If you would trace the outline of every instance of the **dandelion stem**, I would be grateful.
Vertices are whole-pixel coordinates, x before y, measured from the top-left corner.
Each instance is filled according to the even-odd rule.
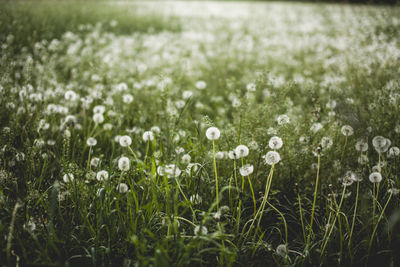
[[[261,222],[262,216],[264,211],[265,205],[267,201],[270,189],[272,182],[273,173],[274,169],[274,165],[272,165],[270,172],[269,179],[267,181],[266,191],[265,192],[262,205],[261,206],[260,218],[257,225],[255,236],[256,236],[257,232],[259,228],[259,226]],[[257,213],[256,216],[257,218]]]
[[[263,200],[256,214],[255,215],[253,220],[246,234],[246,238],[252,229],[254,224],[256,221],[260,213],[260,219],[257,225],[256,231],[253,237],[254,239],[256,236],[262,216],[269,192],[269,186],[272,179],[274,167],[274,164],[273,164],[268,175]]]
[[[373,197],[372,195],[373,199],[373,212],[372,219],[373,229],[375,226],[375,217],[376,203],[375,190],[376,192],[375,187],[375,183],[373,183]]]
[[[303,236],[305,243],[306,241],[306,236],[304,223],[303,216],[302,207],[301,200],[299,192],[297,192],[298,202],[300,217],[302,228]]]
[[[148,156],[149,149],[149,145],[150,141],[147,141],[146,154],[145,155],[144,162],[146,165],[146,161]]]
[[[128,147],[131,153],[134,157],[137,162],[138,159],[135,152],[133,150],[129,145]]]
[[[16,215],[18,210],[20,206],[21,205],[17,202],[14,207],[12,214],[11,221],[9,229],[9,233],[7,239],[6,252],[7,262],[9,266],[10,264],[10,253],[12,242],[13,235],[15,222]]]
[[[256,213],[256,201],[254,192],[251,181],[250,176],[246,177],[248,178],[250,188],[252,195],[254,207],[254,217]]]
[[[285,244],[288,244],[288,238],[287,223],[283,214],[274,206],[269,202],[267,200],[266,203],[280,215],[283,220],[284,225],[285,229]]]
[[[341,198],[339,205],[338,206],[334,197],[334,201],[335,201],[337,208],[336,213],[331,227],[327,237],[324,244],[323,242],[323,245],[321,251],[320,257],[322,257],[324,253],[326,246],[332,233],[335,226],[336,221],[338,218],[340,214],[340,210],[343,202],[346,188],[347,187],[345,183],[343,190]]]
[[[219,201],[218,184],[218,177],[216,161],[215,152],[215,143],[213,139],[213,161],[215,174],[216,190],[216,200],[217,212],[219,212]]]
[[[184,198],[186,202],[190,203],[190,202],[187,198],[183,191],[177,178],[178,177],[175,177],[175,181],[177,185],[178,189]],[[194,217],[195,213],[193,209],[191,203],[189,206],[192,212],[192,213]]]
[[[319,179],[320,163],[320,155],[318,155],[318,162],[317,171],[316,182],[315,186],[313,203],[311,217],[309,233],[307,238],[306,249],[307,250],[308,250],[310,242],[310,240],[312,232],[312,227],[313,225],[315,208],[317,196]]]
[[[329,214],[327,222],[327,226],[324,228],[326,228],[325,231],[322,241],[322,243],[324,243],[326,238],[329,231],[329,228],[332,215],[333,209],[333,201],[330,196],[328,201],[329,203]]]
[[[89,171],[90,169],[90,163],[91,157],[92,147],[90,147],[89,150],[88,159],[87,163],[87,167],[86,170]]]
[[[356,216],[358,204],[359,190],[359,183],[361,182],[357,182],[356,197],[354,211],[353,217],[352,224],[349,236],[348,246],[349,250],[349,254],[351,255],[351,242],[352,236],[354,229]]]
[[[385,205],[381,212],[381,213],[373,230],[369,244],[368,251],[368,255],[369,255],[372,245],[374,237],[376,233],[379,223],[381,220],[383,216],[384,212],[386,209],[392,197],[393,193],[391,192]]]

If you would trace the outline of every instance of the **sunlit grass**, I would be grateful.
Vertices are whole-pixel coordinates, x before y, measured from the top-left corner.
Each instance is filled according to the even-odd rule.
[[[1,2],[0,21],[1,60],[0,67],[0,260],[3,265],[29,264],[83,266],[242,266],[321,266],[394,265],[400,260],[396,250],[399,245],[399,163],[400,43],[399,39],[400,11],[399,7],[288,3],[172,2],[19,2]]]

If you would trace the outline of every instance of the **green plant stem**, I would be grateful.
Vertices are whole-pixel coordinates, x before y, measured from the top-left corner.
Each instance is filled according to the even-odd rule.
[[[217,212],[219,212],[219,198],[218,181],[218,177],[216,161],[215,152],[215,144],[214,139],[212,143],[213,145],[213,162],[215,174],[216,190],[216,202]]]
[[[380,215],[374,228],[371,236],[368,248],[368,254],[369,256],[370,252],[372,246],[373,240],[377,230],[379,223],[380,222],[389,203],[392,197],[393,193],[390,193],[390,194],[386,203],[382,210]]]
[[[354,211],[353,217],[352,224],[349,236],[348,246],[349,250],[349,254],[351,255],[351,242],[354,229],[356,216],[357,212],[358,204],[359,190],[359,186],[360,182],[357,182],[356,197]]]
[[[269,186],[272,179],[274,169],[274,165],[273,164],[268,175],[263,200],[256,214],[253,219],[251,224],[248,230],[245,235],[245,239],[251,231],[259,215],[260,215],[260,219],[257,225],[256,231],[254,235],[254,239],[256,237],[257,231],[258,228],[262,217],[262,213],[264,212],[264,208],[266,203],[269,192]]]
[[[373,183],[373,208],[372,221],[373,229],[375,226],[375,216],[376,204],[376,200],[377,202],[375,195],[376,194],[375,191],[376,191],[375,188],[375,183]]]
[[[318,188],[319,179],[320,163],[320,155],[318,155],[318,162],[317,171],[316,182],[315,186],[313,203],[311,217],[309,233],[307,239],[306,246],[306,250],[308,250],[310,242],[312,232],[312,228],[314,219],[315,207],[317,198]]]
[[[12,214],[11,219],[8,236],[7,238],[6,253],[7,260],[8,266],[11,266],[10,259],[10,253],[12,242],[13,235],[15,223],[15,220],[17,212],[20,207],[20,204],[17,202],[14,207]]]
[[[331,227],[327,237],[324,244],[323,242],[323,245],[321,251],[320,257],[321,259],[323,255],[327,244],[332,233],[337,219],[339,215],[341,207],[343,203],[346,188],[346,184],[343,189],[343,190],[340,202],[338,206],[337,205],[337,210]]]
[[[146,163],[147,158],[148,156],[149,148],[150,144],[149,146],[150,141],[147,141],[146,152],[144,160],[145,165]]]
[[[283,214],[274,206],[269,202],[267,200],[266,203],[280,215],[283,221],[285,230],[285,244],[288,244],[288,236],[287,223]]]
[[[254,217],[256,213],[256,201],[254,192],[251,181],[250,176],[246,177],[248,178],[250,189],[252,194],[254,209]]]
[[[301,200],[299,192],[297,192],[298,202],[299,211],[300,217],[302,228],[302,230],[304,242],[306,242],[306,238],[305,227],[303,217],[302,207]]]

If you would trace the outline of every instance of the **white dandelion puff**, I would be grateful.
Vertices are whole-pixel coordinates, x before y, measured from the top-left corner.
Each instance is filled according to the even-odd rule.
[[[182,164],[189,164],[191,160],[191,156],[188,154],[184,154],[181,159]]]
[[[74,175],[71,173],[67,173],[69,174],[64,174],[63,179],[64,182],[67,183],[72,182],[74,179]]]
[[[128,171],[130,168],[130,162],[129,158],[122,156],[124,157],[121,157],[118,161],[118,168],[122,171]]]
[[[280,125],[284,125],[290,123],[290,118],[285,114],[281,114],[283,115],[279,115],[276,120],[278,121],[276,122]]]
[[[98,172],[97,171],[96,178],[99,181],[104,181],[108,179],[109,177],[109,173],[107,171],[103,170]]]
[[[205,81],[199,80],[201,81],[197,81],[195,87],[196,85],[196,88],[201,90],[205,89],[207,85]]]
[[[265,162],[266,164],[271,165],[277,164],[281,159],[279,153],[275,151],[270,151],[264,156]]]
[[[93,116],[93,121],[97,124],[102,124],[100,123],[104,122],[104,116],[100,113],[95,113]]]
[[[277,246],[276,251],[277,254],[282,257],[286,257],[288,252],[287,249],[286,245],[285,244],[281,244]]]
[[[249,152],[249,150],[247,146],[243,145],[240,145],[235,148],[235,154],[236,154],[238,158],[243,158],[247,156],[248,156]]]
[[[380,136],[375,136],[372,141],[372,143],[374,147],[377,152],[382,153],[386,152],[389,148],[391,144],[391,141],[388,139],[384,137]]]
[[[218,128],[214,127],[211,127],[206,130],[206,135],[207,139],[212,140],[218,140],[220,136],[220,130]]]
[[[270,138],[269,142],[269,146],[270,148],[275,150],[276,149],[280,149],[282,147],[283,143],[282,139],[281,138],[277,136],[274,136]]]
[[[86,142],[87,144],[87,146],[92,147],[96,145],[97,144],[97,140],[95,138],[91,137],[89,137]]]
[[[154,135],[152,131],[146,131],[144,132],[142,137],[145,142],[154,140]]]
[[[119,139],[119,144],[123,147],[127,147],[131,145],[132,144],[132,140],[130,136],[124,135],[125,136],[121,136]]]
[[[207,235],[208,231],[206,227],[204,226],[195,226],[194,229],[194,234],[197,235]]]
[[[353,128],[349,125],[344,125],[341,129],[342,134],[345,136],[350,136],[354,134],[354,132]]]
[[[254,166],[250,164],[247,164],[245,165],[239,169],[240,174],[243,176],[248,176],[253,173],[254,169]]]
[[[375,183],[380,183],[382,180],[382,175],[378,172],[372,172],[369,176],[369,178],[370,182]]]
[[[129,188],[127,184],[123,183],[121,183],[117,185],[116,190],[120,193],[125,193],[127,192]]]
[[[133,96],[129,94],[125,94],[124,96],[123,94],[123,102],[127,104],[129,104],[133,102]]]
[[[363,140],[360,140],[356,142],[355,147],[357,151],[364,152],[368,150],[368,143]]]

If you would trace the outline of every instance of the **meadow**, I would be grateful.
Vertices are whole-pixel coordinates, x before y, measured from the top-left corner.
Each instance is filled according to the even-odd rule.
[[[0,1],[0,262],[2,266],[357,266],[400,266],[400,48],[400,7],[280,2],[35,1]]]

